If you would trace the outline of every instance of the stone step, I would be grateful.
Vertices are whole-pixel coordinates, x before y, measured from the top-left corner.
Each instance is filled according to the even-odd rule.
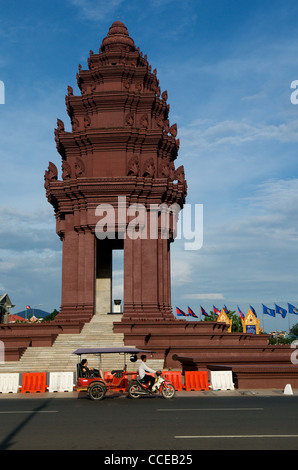
[[[120,347],[124,346],[124,335],[120,333],[113,333],[113,321],[121,321],[121,315],[99,315],[93,317],[90,322],[85,324],[80,334],[59,334],[51,347],[28,347],[19,361],[7,362],[0,365],[0,373],[27,372],[67,372],[71,371],[75,372],[79,357],[73,353],[77,348],[107,347]],[[103,356],[100,368],[104,371],[109,371],[115,369],[123,369],[124,363],[124,356],[119,354],[113,355],[107,354]],[[147,362],[150,367],[156,370],[163,368],[163,360],[159,360],[148,357]],[[99,357],[89,356],[88,361],[89,367],[99,368]],[[126,356],[128,372],[136,371],[138,367],[138,363],[131,363],[128,356]]]

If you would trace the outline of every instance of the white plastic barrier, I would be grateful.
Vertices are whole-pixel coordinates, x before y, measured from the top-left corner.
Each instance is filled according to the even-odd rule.
[[[49,375],[49,386],[48,388],[49,392],[60,392],[73,391],[73,372],[51,372]]]
[[[19,388],[19,373],[2,373],[4,374],[0,374],[0,393],[17,393]]]
[[[213,390],[234,390],[234,386],[232,374],[232,371],[211,371],[211,385]]]

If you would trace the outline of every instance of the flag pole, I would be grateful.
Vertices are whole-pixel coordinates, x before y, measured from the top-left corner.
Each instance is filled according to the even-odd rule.
[[[278,341],[277,328],[277,317],[276,306],[276,302],[275,305],[275,310],[274,308],[275,314],[275,325],[276,335],[277,343],[278,345]]]

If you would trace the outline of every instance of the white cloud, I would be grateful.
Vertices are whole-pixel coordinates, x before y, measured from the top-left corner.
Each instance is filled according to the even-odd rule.
[[[186,298],[196,300],[223,300],[224,298],[223,294],[219,293],[209,293],[205,294],[185,294],[181,296],[184,298]]]
[[[25,211],[12,207],[1,207],[0,212],[2,223],[0,229],[0,284],[2,292],[7,292],[16,306],[15,311],[21,311],[24,307],[24,303],[38,304],[42,301],[45,311],[50,311],[60,306],[60,283],[61,279],[62,245],[55,232],[55,219],[50,208],[29,211]]]
[[[221,206],[218,210],[218,216],[213,217],[204,223],[204,244],[201,250],[188,253],[173,246],[172,251],[174,271],[172,297],[179,306],[179,298],[191,301],[201,301],[212,307],[212,301],[225,299],[227,303],[265,303],[294,301],[298,274],[298,267],[296,262],[298,255],[298,219],[297,215],[298,199],[298,179],[293,179],[268,180],[254,186],[250,196],[245,198],[236,197],[233,207],[226,211],[224,217],[220,217]]]
[[[174,244],[171,245],[171,269],[172,283],[174,287],[184,286],[192,281],[194,277],[196,269],[195,259],[191,251],[185,252],[183,249],[184,243],[183,239],[179,240],[177,239]]]
[[[231,147],[237,145],[241,145],[249,142],[265,140],[267,141],[290,142],[298,143],[298,120],[294,120],[277,125],[262,123],[253,123],[246,120],[236,121],[230,120],[218,122],[213,122],[209,120],[203,120],[197,119],[187,126],[180,128],[179,133],[185,148],[194,147],[200,148],[200,151],[207,148],[209,149],[222,148],[225,146]]]
[[[108,2],[104,0],[69,0],[71,4],[79,8],[80,11],[85,18],[89,20],[96,21],[100,21],[104,20],[113,13],[117,13],[117,10],[123,1],[124,0],[109,0]]]

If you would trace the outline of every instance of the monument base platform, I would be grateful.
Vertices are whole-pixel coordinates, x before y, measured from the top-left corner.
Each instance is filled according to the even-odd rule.
[[[133,344],[137,347],[153,351],[158,358],[164,358],[165,368],[177,368],[177,362],[172,356],[191,357],[200,368],[205,370],[208,364],[231,363],[235,364],[252,363],[274,363],[279,364],[290,363],[290,356],[293,351],[289,346],[273,345],[268,345],[269,335],[260,335],[236,332],[230,333],[226,324],[219,322],[197,322],[173,319],[172,321],[156,320],[143,320],[137,321],[127,320],[123,317],[121,322],[114,322],[114,333],[124,333],[124,340],[127,345]]]
[[[145,321],[127,320],[123,317],[121,322],[114,322],[114,332],[123,332],[125,345],[133,344],[137,347],[153,351],[156,358],[163,358],[165,369],[182,369],[183,373],[188,370],[213,370],[212,368],[224,370],[228,368],[232,369],[235,380],[236,388],[277,388],[284,387],[287,383],[291,383],[293,387],[298,386],[298,367],[291,364],[291,356],[293,349],[288,345],[268,345],[269,335],[242,333],[234,332],[229,334],[227,324],[218,322],[197,322],[181,320],[163,321],[165,320]]]
[[[297,365],[289,364],[280,364],[282,365],[273,364],[227,365],[216,365],[207,365],[208,371],[217,370],[231,370],[233,375],[233,381],[236,388],[241,389],[284,389],[287,384],[291,384],[293,389],[298,389],[298,369]]]

